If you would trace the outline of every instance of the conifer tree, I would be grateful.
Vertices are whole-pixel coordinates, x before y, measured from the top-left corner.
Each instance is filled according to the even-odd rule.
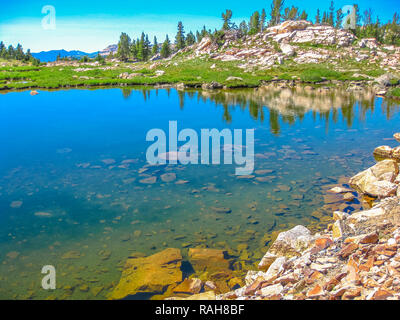
[[[157,38],[155,35],[154,38],[152,50],[152,56],[154,56],[158,54],[159,50],[157,39]]]
[[[117,55],[122,61],[127,61],[130,55],[130,50],[131,40],[129,36],[125,33],[121,33],[120,40],[118,44],[118,48]]]
[[[343,19],[343,14],[342,9],[338,9],[336,13],[336,23],[335,27],[338,29],[340,29],[342,25]]]
[[[228,9],[226,9],[225,13],[222,13],[222,18],[224,22],[223,25],[222,29],[225,30],[229,30],[231,29],[231,25],[232,11]]]
[[[317,14],[315,20],[317,21],[314,23],[319,24],[321,23],[320,11],[321,10],[317,9]]]
[[[165,41],[164,41],[161,49],[160,54],[162,58],[166,58],[170,56],[171,52],[170,45],[170,41],[168,35],[166,35],[166,37]]]
[[[183,25],[181,21],[179,21],[178,24],[178,31],[176,37],[176,42],[175,40],[176,46],[176,50],[180,50],[184,48],[185,46],[185,40],[184,29]]]
[[[260,21],[260,26],[261,32],[263,32],[265,27],[266,19],[266,12],[264,8],[262,10]]]
[[[284,4],[284,0],[273,0],[273,2],[271,6],[271,17],[270,24],[273,26],[279,24],[281,21],[281,12],[283,8]]]
[[[194,44],[196,41],[196,39],[192,31],[191,31],[187,34],[186,41],[186,46],[190,46]]]
[[[258,11],[255,11],[251,17],[250,20],[249,30],[249,34],[253,35],[254,34],[258,33],[260,30],[260,15]]]

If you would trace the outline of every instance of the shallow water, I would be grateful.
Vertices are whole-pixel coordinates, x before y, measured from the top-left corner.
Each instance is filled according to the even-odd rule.
[[[119,279],[121,267],[132,251],[149,255],[170,247],[182,248],[184,257],[189,247],[203,246],[233,250],[245,242],[249,247],[245,254],[237,254],[237,260],[243,262],[243,273],[263,256],[270,233],[300,224],[322,227],[329,221],[329,212],[322,210],[326,189],[374,163],[371,151],[378,145],[397,145],[391,135],[399,130],[399,106],[376,97],[368,91],[312,90],[268,87],[225,92],[177,91],[173,89],[109,89],[42,92],[33,98],[27,91],[0,94],[0,299],[70,299],[105,299]],[[240,180],[234,175],[234,165],[182,165],[148,166],[145,157],[147,147],[152,143],[145,141],[146,133],[153,128],[168,130],[168,121],[178,121],[178,129],[191,128],[199,132],[203,128],[255,129],[255,170],[270,170],[266,172],[256,171],[255,176]],[[57,272],[57,291],[41,290],[41,268],[45,265],[55,265]],[[164,183],[160,177],[166,173],[176,173],[176,180]],[[143,185],[140,181],[149,177],[157,177],[157,183]],[[214,207],[230,208],[230,213],[215,212]],[[353,202],[346,210],[359,210],[361,205]]]

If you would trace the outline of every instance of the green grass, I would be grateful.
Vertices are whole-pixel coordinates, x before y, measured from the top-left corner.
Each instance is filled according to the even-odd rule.
[[[158,61],[156,67],[151,67],[154,62],[128,63],[122,63],[117,67],[109,63],[104,66],[95,67],[83,64],[78,68],[88,68],[89,70],[82,72],[73,71],[78,67],[69,66],[56,66],[52,67],[9,64],[5,67],[0,67],[0,89],[8,89],[47,88],[51,89],[67,87],[96,86],[146,85],[183,83],[194,87],[215,81],[220,83],[228,88],[251,87],[259,86],[264,81],[269,81],[276,77],[282,80],[288,80],[299,79],[304,82],[316,84],[325,80],[339,80],[343,81],[360,80],[368,80],[361,77],[353,77],[354,71],[336,71],[356,69],[358,73],[374,77],[379,76],[385,72],[376,65],[369,65],[364,62],[344,61],[335,67],[328,63],[318,64],[297,64],[291,59],[286,60],[282,65],[276,65],[269,70],[254,69],[249,73],[238,67],[243,61],[224,62],[207,58],[196,58],[188,60],[188,56],[192,52],[184,52],[177,55],[171,60]],[[140,74],[132,79],[120,79],[119,75],[124,72]],[[242,80],[226,81],[229,76],[242,78]],[[166,71],[162,76],[156,76],[156,70]],[[112,70],[105,70],[101,68],[113,66]],[[89,77],[90,79],[82,78],[80,77]],[[215,64],[215,68],[210,67]]]

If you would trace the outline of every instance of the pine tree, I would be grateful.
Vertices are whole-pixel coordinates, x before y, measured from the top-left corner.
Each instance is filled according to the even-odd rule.
[[[149,40],[147,33],[145,36],[144,44],[143,48],[144,46],[144,57],[143,55],[144,61],[146,61],[150,58],[151,52],[151,44]]]
[[[186,46],[190,46],[194,44],[195,44],[196,40],[196,39],[192,31],[191,31],[187,34],[186,41]]]
[[[284,0],[273,0],[273,2],[271,6],[271,19],[270,24],[273,26],[279,24],[281,21],[281,12],[283,8],[284,4]]]
[[[181,21],[179,21],[178,24],[178,31],[176,37],[176,42],[175,40],[176,46],[176,50],[180,50],[184,48],[185,46],[185,40],[184,29],[183,25]]]
[[[254,12],[250,19],[249,32],[249,34],[253,35],[254,34],[258,33],[260,30],[260,15],[258,11],[257,11],[255,12]]]
[[[242,35],[247,35],[248,31],[248,27],[247,22],[243,20],[240,24],[239,26],[239,30]]]
[[[131,56],[135,59],[137,59],[138,53],[137,41],[133,40],[131,44],[130,49]]]
[[[331,1],[331,4],[329,8],[329,14],[327,23],[331,26],[333,27],[334,25],[334,12],[335,10],[334,3],[335,2]]]
[[[157,38],[155,35],[154,38],[152,50],[152,56],[154,56],[158,54],[159,50],[157,39]]]
[[[127,61],[130,55],[130,50],[131,40],[129,36],[125,33],[121,33],[120,40],[118,44],[118,48],[117,55],[122,61]]]
[[[322,21],[322,24],[326,24],[327,22],[327,14],[324,10]]]
[[[231,29],[231,25],[232,11],[228,9],[227,8],[225,13],[222,13],[222,18],[224,22],[223,25],[222,29],[225,30],[229,30]]]
[[[265,27],[266,19],[266,12],[264,8],[263,7],[260,20],[260,24],[261,32],[263,32]]]
[[[343,15],[344,17],[342,10],[343,9],[339,9],[338,11],[337,9],[336,16],[336,23],[335,27],[338,29],[340,29],[342,25],[343,19]]]
[[[308,19],[308,15],[305,10],[303,10],[300,16],[300,20],[307,20]]]
[[[161,49],[160,54],[162,58],[166,58],[170,56],[171,52],[170,45],[170,41],[168,35],[166,35],[166,38],[163,44]]]
[[[317,14],[315,20],[316,20],[316,24],[320,24],[321,22],[320,14],[320,10],[318,9],[317,9]]]

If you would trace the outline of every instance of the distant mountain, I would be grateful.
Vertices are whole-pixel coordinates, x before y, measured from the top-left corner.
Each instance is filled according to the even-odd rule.
[[[49,62],[56,61],[58,54],[62,58],[67,57],[74,58],[78,58],[78,59],[84,56],[88,56],[89,58],[93,58],[97,56],[98,52],[90,53],[88,53],[76,50],[69,51],[63,50],[53,50],[49,51],[44,51],[37,53],[32,53],[33,57],[38,59],[42,62]]]

